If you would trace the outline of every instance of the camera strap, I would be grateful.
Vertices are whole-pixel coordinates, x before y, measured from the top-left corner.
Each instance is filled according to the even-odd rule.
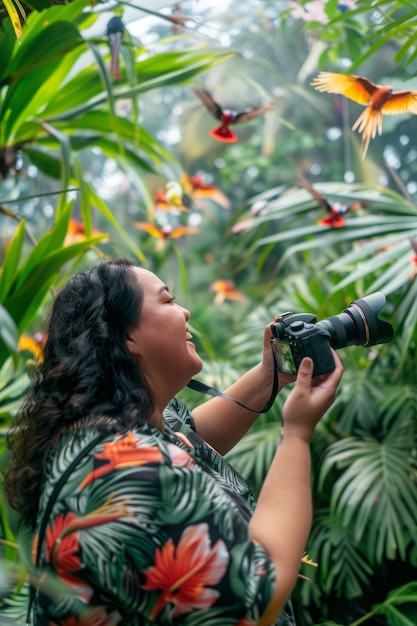
[[[274,402],[278,392],[278,365],[274,349],[272,351],[274,362],[274,368],[273,385],[270,397],[262,410],[251,408],[215,388],[212,387],[194,379],[190,380],[187,386],[192,389],[201,393],[216,397],[220,397],[234,402],[243,408],[252,412],[259,414],[268,412],[271,408]]]

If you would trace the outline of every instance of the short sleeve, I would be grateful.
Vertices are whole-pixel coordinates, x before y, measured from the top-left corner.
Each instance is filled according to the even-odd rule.
[[[187,450],[171,441],[131,433],[112,442],[106,443],[103,451],[95,455],[93,471],[84,477],[79,489],[80,518],[90,522],[81,524],[77,539],[73,538],[73,561],[81,572],[92,604],[116,607],[125,624],[150,624],[184,626],[196,624],[254,626],[270,601],[275,587],[275,568],[260,544],[252,541],[248,527],[250,512],[240,496],[199,465]]]

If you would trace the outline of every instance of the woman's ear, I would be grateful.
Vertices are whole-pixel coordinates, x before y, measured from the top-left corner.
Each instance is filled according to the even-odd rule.
[[[140,351],[139,344],[136,337],[134,332],[127,332],[126,337],[126,346],[128,350],[133,357],[139,357],[141,353]]]

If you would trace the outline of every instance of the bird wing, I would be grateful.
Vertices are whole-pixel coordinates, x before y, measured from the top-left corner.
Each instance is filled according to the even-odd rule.
[[[152,236],[158,238],[163,238],[163,234],[161,230],[156,226],[150,223],[144,222],[133,222],[133,226],[138,229],[146,232]]]
[[[186,226],[179,226],[174,228],[171,232],[171,238],[175,239],[190,234],[198,234],[202,231],[199,228]]]
[[[389,99],[385,103],[382,108],[383,113],[388,114],[399,114],[409,112],[417,114],[417,91],[405,90],[399,90],[401,91],[391,92]]]
[[[328,72],[320,72],[311,83],[318,91],[344,95],[350,99],[364,105],[369,104],[370,96],[380,87],[366,78],[354,75],[350,75]]]
[[[320,207],[327,211],[328,213],[332,213],[332,209],[331,205],[322,194],[317,191],[302,174],[298,172],[295,179],[297,183],[304,187],[313,197],[318,203]]]
[[[266,113],[271,110],[271,107],[256,107],[251,109],[246,109],[236,114],[231,122],[233,124],[237,124],[246,122],[256,118]]]
[[[218,104],[212,97],[209,92],[203,89],[198,88],[194,88],[194,92],[200,99],[215,119],[221,120],[223,111],[221,107]]]

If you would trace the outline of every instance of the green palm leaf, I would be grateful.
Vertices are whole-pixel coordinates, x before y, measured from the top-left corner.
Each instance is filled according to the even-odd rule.
[[[394,559],[397,554],[404,560],[407,547],[415,531],[415,521],[417,517],[417,464],[413,457],[414,442],[409,433],[401,434],[394,429],[388,432],[382,442],[366,432],[360,437],[349,437],[331,445],[322,466],[320,484],[333,471],[341,472],[334,484],[331,497],[331,505],[333,510],[340,514],[345,526],[352,525],[355,538],[359,541],[365,538],[374,551],[378,563],[385,558]]]

